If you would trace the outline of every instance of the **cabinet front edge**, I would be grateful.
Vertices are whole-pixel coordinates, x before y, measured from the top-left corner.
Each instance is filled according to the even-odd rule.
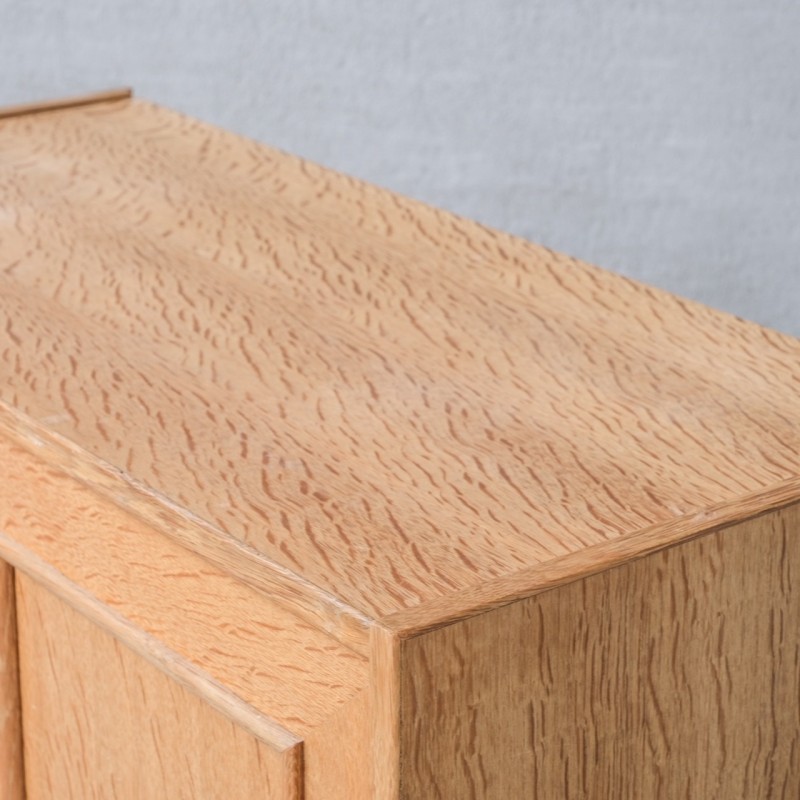
[[[668,548],[800,502],[800,476],[795,476],[753,493],[724,501],[703,510],[686,514],[604,542],[592,547],[525,568],[511,575],[499,577],[454,594],[434,599],[415,607],[388,615],[379,622],[401,639],[414,637],[618,566]]]

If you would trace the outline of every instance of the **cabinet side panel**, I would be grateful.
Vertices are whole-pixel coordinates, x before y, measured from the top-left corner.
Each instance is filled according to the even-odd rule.
[[[30,800],[58,797],[85,800],[115,797],[178,798],[301,800],[300,748],[294,746],[281,752],[258,740],[26,576],[18,574],[17,602],[20,630],[26,783]]]
[[[793,800],[800,796],[800,512],[793,506],[407,641],[402,652],[402,797],[412,800],[435,798],[575,798],[644,797],[653,799],[746,797],[750,800]]]
[[[24,796],[22,758],[18,663],[17,658],[17,636],[14,589],[14,569],[4,562],[0,560],[0,798],[7,800],[23,800]]]

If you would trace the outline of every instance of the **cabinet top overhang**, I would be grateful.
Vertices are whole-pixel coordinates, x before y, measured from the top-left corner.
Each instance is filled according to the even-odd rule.
[[[670,524],[679,535],[715,509],[783,489],[800,475],[800,342],[318,166],[141,100],[113,100],[0,119],[0,422],[5,430],[138,513],[162,514],[165,527],[194,526],[200,551],[222,553],[232,571],[273,570],[278,579],[367,618],[382,619],[428,604],[452,604],[543,566],[605,558],[617,544]]]

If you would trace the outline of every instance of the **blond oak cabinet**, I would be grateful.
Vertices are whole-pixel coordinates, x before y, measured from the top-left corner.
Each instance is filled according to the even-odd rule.
[[[124,91],[0,111],[0,798],[266,798],[278,800],[770,799],[800,797],[800,342],[303,161],[138,99]]]

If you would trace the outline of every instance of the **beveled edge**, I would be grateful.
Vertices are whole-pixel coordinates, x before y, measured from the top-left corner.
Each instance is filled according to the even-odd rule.
[[[400,639],[412,638],[575,581],[622,565],[654,553],[800,502],[800,476],[795,476],[752,493],[721,502],[703,510],[687,514],[631,532],[587,548],[521,570],[511,575],[500,577],[383,617],[378,621]]]
[[[279,723],[248,704],[235,693],[188,660],[176,653],[76,584],[23,545],[0,531],[0,557],[15,569],[26,575],[100,627],[192,693],[198,696],[226,717],[277,752],[281,753],[301,748],[304,740]]]
[[[0,120],[8,118],[85,106],[128,99],[134,95],[131,87],[120,87],[81,95],[7,106],[0,106]]]
[[[0,433],[44,461],[50,466],[68,475],[208,561],[258,591],[265,593],[280,605],[360,655],[369,655],[370,628],[375,624],[372,619],[306,579],[273,561],[266,555],[201,518],[64,437],[0,400]]]

